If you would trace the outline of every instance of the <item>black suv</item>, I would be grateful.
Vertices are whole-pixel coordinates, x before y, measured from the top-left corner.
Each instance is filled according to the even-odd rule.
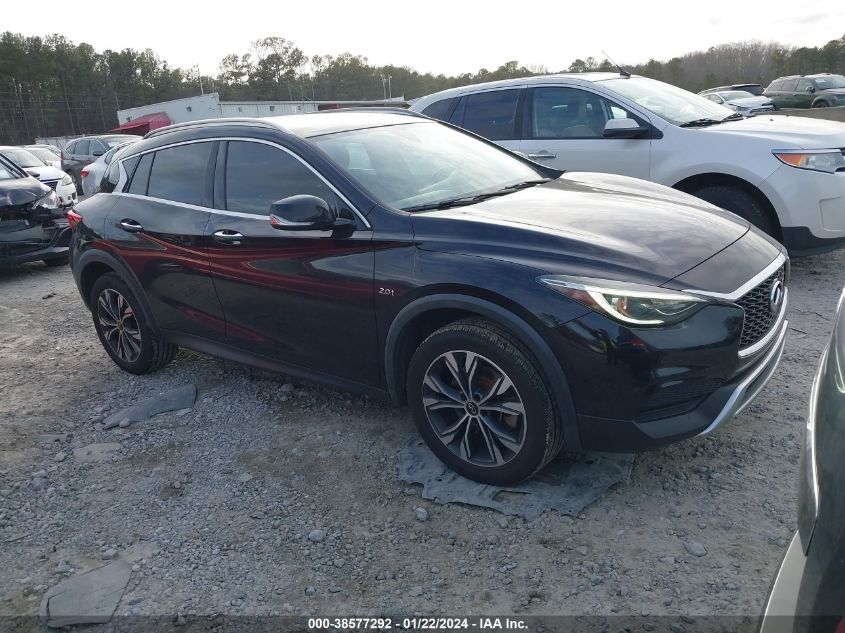
[[[80,203],[73,212],[73,274],[104,348],[121,368],[134,373],[154,371],[172,359],[177,345],[409,404],[418,429],[438,457],[461,474],[485,482],[506,485],[532,476],[561,450],[643,450],[712,430],[747,405],[775,371],[784,345],[788,260],[782,247],[738,217],[671,188],[620,176],[561,172],[537,164],[460,129],[408,112],[370,110],[180,124],[151,132],[112,162],[100,188],[107,192]]]
[[[764,90],[764,95],[772,100],[777,109],[786,108],[808,108],[845,106],[845,76],[825,73],[820,74],[784,77],[775,80]]]
[[[82,169],[113,148],[130,140],[136,140],[139,136],[120,134],[109,134],[105,135],[82,137],[69,142],[61,149],[61,169],[67,173],[72,179],[79,195],[83,195],[81,173]]]
[[[55,192],[5,157],[0,154],[0,265],[11,265],[40,260],[50,266],[65,265],[68,261],[68,251],[71,235],[64,209],[59,206],[59,200]]]

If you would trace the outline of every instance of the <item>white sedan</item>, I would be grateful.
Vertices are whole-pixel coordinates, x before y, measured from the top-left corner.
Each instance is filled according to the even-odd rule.
[[[45,164],[61,169],[61,159],[60,150],[52,146],[44,144],[37,145],[22,146],[27,150],[43,161]]]
[[[527,77],[451,89],[419,99],[410,109],[467,129],[540,163],[560,170],[605,172],[645,179],[689,193],[739,215],[785,244],[792,255],[806,255],[845,246],[845,123],[807,118],[761,115],[746,118],[724,106],[664,82],[624,73],[584,73]]]
[[[83,195],[89,196],[99,191],[99,186],[103,176],[112,160],[118,151],[140,140],[140,139],[125,142],[112,148],[99,157],[93,162],[85,166],[80,172],[82,184]]]
[[[63,207],[72,205],[77,199],[77,192],[70,176],[63,171],[47,164],[29,150],[21,147],[9,146],[2,146],[0,150],[0,154],[15,163],[25,171],[55,191],[59,200],[59,205]]]

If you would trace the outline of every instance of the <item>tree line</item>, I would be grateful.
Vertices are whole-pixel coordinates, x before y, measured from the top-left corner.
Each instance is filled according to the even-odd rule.
[[[117,126],[116,110],[200,94],[200,89],[219,92],[221,100],[371,100],[390,95],[410,99],[452,87],[488,81],[556,72],[579,72],[616,69],[609,60],[590,57],[574,60],[567,68],[553,69],[510,61],[493,70],[482,69],[477,72],[453,75],[421,73],[409,67],[370,64],[366,57],[351,54],[310,56],[283,37],[267,37],[254,41],[249,50],[224,56],[214,76],[200,76],[196,70],[172,67],[152,50],[97,51],[87,43],[75,44],[63,35],[31,36],[5,32],[0,37],[0,143],[28,143],[38,136],[59,136],[106,131]],[[795,47],[756,41],[724,44],[664,61],[653,60],[624,67],[632,72],[668,82],[693,91],[727,83],[754,82],[765,85],[778,76],[822,72],[845,74],[845,36],[818,47]]]

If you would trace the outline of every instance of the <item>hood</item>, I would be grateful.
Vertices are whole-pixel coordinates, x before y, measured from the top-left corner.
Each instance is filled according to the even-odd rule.
[[[44,165],[44,166],[25,168],[26,172],[40,180],[59,180],[64,177],[65,173],[59,169],[50,165]]]
[[[465,207],[414,214],[412,220],[423,249],[433,234],[440,247],[509,260],[553,272],[558,264],[565,265],[567,274],[612,277],[619,280],[661,284],[694,267],[727,247],[749,231],[748,223],[734,215],[686,194],[654,183],[616,175],[593,173],[566,173],[555,181]],[[451,220],[439,227],[435,224],[441,219]]]
[[[0,180],[0,209],[12,206],[18,206],[30,203],[43,197],[49,193],[51,189],[32,177],[4,180]]]
[[[772,103],[772,99],[762,96],[755,96],[751,97],[747,97],[728,100],[726,103],[749,107],[769,105]]]
[[[845,147],[845,123],[804,117],[785,115],[758,115],[751,118],[723,123],[698,130],[706,134],[729,134],[737,136],[744,136],[758,140],[767,139],[773,149],[821,149]]]

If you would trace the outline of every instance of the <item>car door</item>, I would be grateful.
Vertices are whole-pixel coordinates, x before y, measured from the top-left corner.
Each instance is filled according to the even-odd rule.
[[[379,376],[373,290],[374,258],[370,226],[333,187],[295,152],[274,143],[243,139],[222,143],[215,180],[215,205],[220,211],[213,213],[206,231],[213,280],[227,320],[227,340],[232,346],[282,363],[290,367],[324,372],[363,384],[377,384]],[[301,194],[319,196],[342,215],[355,220],[357,226],[351,234],[339,236],[330,231],[293,231],[274,228],[270,221],[270,205],[279,199]]]
[[[71,146],[70,145],[68,165],[65,167],[63,162],[63,169],[70,169],[78,176],[81,169],[86,164],[85,160],[89,151],[89,139],[81,139]]]
[[[794,93],[794,107],[801,108],[810,108],[815,97],[816,88],[814,83],[811,79],[803,78],[798,80],[796,89]]]
[[[210,214],[212,199],[212,176],[217,150],[216,140],[175,145],[128,158],[121,165],[130,179],[119,194],[113,194],[117,199],[106,220],[105,237],[116,253],[130,268],[142,286],[158,326],[170,334],[195,336],[222,342],[225,338],[225,322],[209,271],[205,233]]]
[[[797,95],[797,89],[798,79],[785,79],[779,91],[782,96],[782,107],[787,108],[795,108],[800,107]]]
[[[482,136],[508,149],[515,151],[519,149],[521,133],[521,103],[524,90],[515,87],[478,92],[461,97],[449,118],[449,122]]]
[[[549,86],[531,88],[525,98],[525,111],[523,117],[523,140],[519,149],[533,160],[554,168],[572,171],[591,171],[620,174],[645,179],[650,177],[650,138],[604,138],[604,130],[607,120],[631,118],[648,127],[648,123],[619,104],[594,92],[575,87]]]

